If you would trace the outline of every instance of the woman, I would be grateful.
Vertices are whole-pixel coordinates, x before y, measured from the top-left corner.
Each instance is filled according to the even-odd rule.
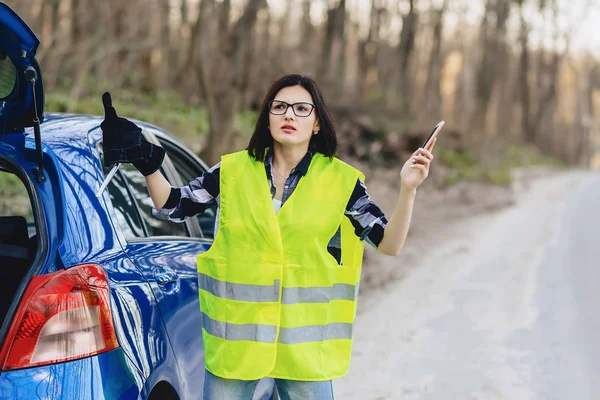
[[[337,142],[327,106],[317,85],[312,79],[299,75],[287,75],[275,82],[265,97],[254,132],[246,151],[225,155],[221,162],[186,186],[174,189],[159,171],[165,151],[140,139],[134,124],[116,116],[108,98],[105,103],[107,117],[103,125],[106,141],[127,137],[127,142],[109,162],[130,161],[145,175],[156,216],[178,222],[214,206],[218,206],[217,235],[209,251],[198,256],[199,286],[206,368],[204,399],[251,399],[259,378],[274,377],[281,399],[333,399],[332,379],[345,375],[349,366],[352,336],[363,251],[362,239],[388,255],[399,255],[408,231],[416,189],[428,175],[434,141],[428,149],[418,149],[401,169],[401,189],[395,211],[389,222],[368,195],[361,172],[335,158]]]

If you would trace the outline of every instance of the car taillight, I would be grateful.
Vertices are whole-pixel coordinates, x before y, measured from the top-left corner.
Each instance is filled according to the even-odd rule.
[[[0,354],[1,370],[9,370],[49,364],[86,357],[114,349],[118,346],[111,314],[107,276],[99,265],[88,264],[78,266],[51,274],[33,277],[24,295]]]

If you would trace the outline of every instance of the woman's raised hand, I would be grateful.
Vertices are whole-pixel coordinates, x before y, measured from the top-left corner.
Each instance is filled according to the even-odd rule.
[[[428,148],[420,148],[414,152],[408,161],[404,165],[401,171],[401,185],[407,189],[412,190],[417,188],[427,177],[429,173],[429,167],[434,157],[432,153],[434,147],[437,140],[436,138]]]

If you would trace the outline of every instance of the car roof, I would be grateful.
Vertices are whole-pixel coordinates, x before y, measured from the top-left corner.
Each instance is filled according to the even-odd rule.
[[[104,118],[103,116],[97,116],[82,114],[54,113],[45,113],[45,118],[41,125],[41,133],[42,143],[52,148],[59,144],[63,145],[66,141],[71,142],[80,141],[87,142],[89,134],[94,139],[100,139],[102,132],[99,128]],[[148,128],[152,129],[154,133],[159,133],[162,138],[167,136],[161,128],[148,123],[128,118],[131,121],[143,128]],[[25,130],[26,136],[33,136],[33,127]],[[173,141],[180,142],[171,136],[168,137]]]

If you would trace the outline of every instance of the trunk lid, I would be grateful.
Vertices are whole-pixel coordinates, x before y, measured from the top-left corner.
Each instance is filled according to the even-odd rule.
[[[28,25],[5,3],[0,2],[0,133],[22,133],[26,127],[34,126],[36,122],[36,114],[40,120],[43,114],[44,93],[41,69],[35,57],[36,52],[40,42]]]

